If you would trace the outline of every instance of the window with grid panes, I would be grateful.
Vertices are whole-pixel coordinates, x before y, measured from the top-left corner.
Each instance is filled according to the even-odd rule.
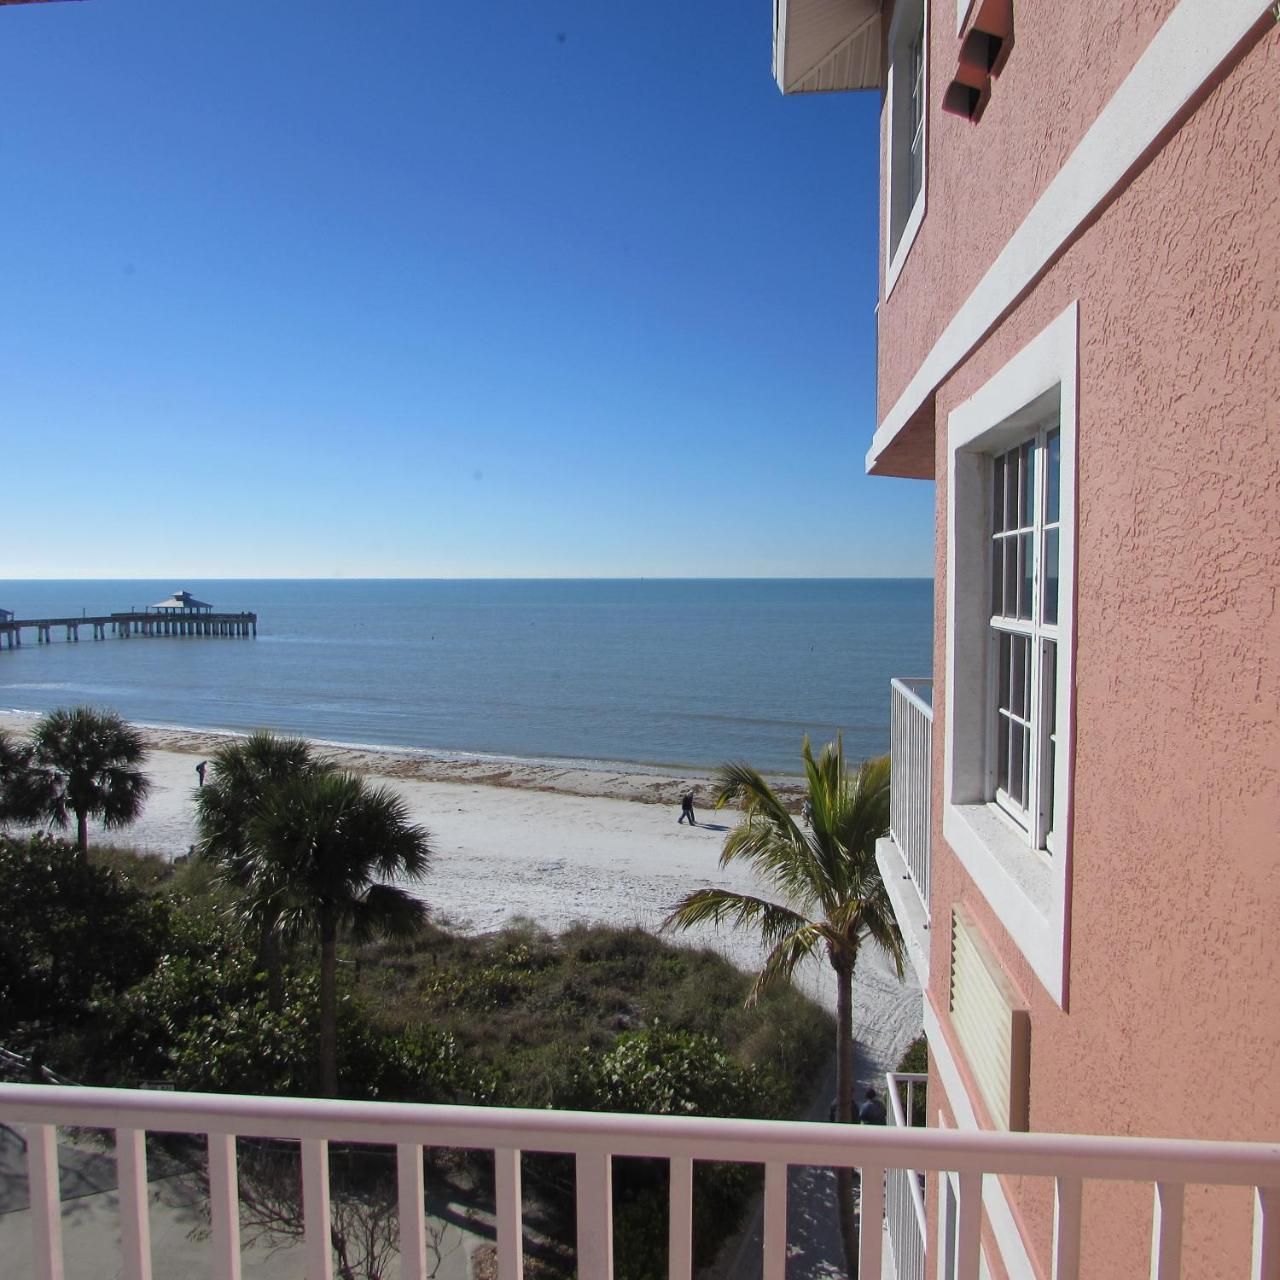
[[[896,7],[888,43],[888,54],[890,67],[888,101],[889,112],[888,247],[891,260],[897,255],[900,246],[914,237],[908,229],[916,216],[923,193],[926,160],[927,72],[926,14],[923,0],[904,0]]]
[[[921,189],[923,176],[925,101],[924,50],[924,33],[922,25],[916,33],[909,46],[908,68],[910,77],[909,166],[907,205],[912,207]]]
[[[990,650],[992,703],[989,721],[992,742],[989,757],[992,799],[1028,832],[1033,847],[1053,853],[1054,767],[1058,747],[1056,731],[1056,683],[1058,646],[1060,506],[1060,434],[1054,422],[1023,443],[993,459]]]

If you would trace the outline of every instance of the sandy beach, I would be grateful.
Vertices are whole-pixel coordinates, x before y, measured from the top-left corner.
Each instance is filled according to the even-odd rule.
[[[744,867],[717,867],[723,837],[739,815],[709,808],[715,790],[709,776],[568,768],[545,762],[435,757],[428,754],[326,746],[321,748],[342,766],[384,780],[404,797],[413,815],[430,833],[434,854],[431,872],[419,889],[436,918],[457,928],[484,933],[520,916],[555,932],[577,921],[658,928],[669,907],[687,892],[714,883],[753,893],[763,890]],[[90,837],[169,857],[186,852],[195,841],[192,797],[197,781],[194,766],[231,735],[145,727],[152,791],[141,820],[123,832],[93,830]],[[893,1066],[919,1029],[919,990],[909,982],[899,983],[888,958],[870,946],[859,962],[854,1011],[860,1077],[869,1078]],[[761,953],[751,936],[724,931],[676,938],[712,946],[746,970],[757,964]],[[805,990],[833,1008],[834,992],[827,966],[813,965],[801,978]],[[699,797],[698,826],[678,825],[678,797],[691,785]],[[3,713],[0,728],[22,733],[35,721],[33,716]]]

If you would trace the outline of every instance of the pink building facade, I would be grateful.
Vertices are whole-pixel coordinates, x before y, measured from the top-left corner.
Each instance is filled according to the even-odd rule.
[[[933,683],[894,684],[895,828],[879,855],[922,987],[929,1049],[928,1123],[958,1128],[1276,1141],[1280,1136],[1280,294],[1280,23],[1264,0],[1146,0],[1085,6],[991,0],[777,0],[774,71],[784,92],[879,89],[882,94],[878,418],[866,469],[936,482],[936,616]],[[987,1177],[983,1197],[983,1260],[993,1277],[1053,1276],[1055,1193],[1045,1183]],[[1080,1274],[1120,1278],[1149,1273],[1153,1211],[1149,1189],[1095,1183],[1084,1194]],[[1182,1274],[1207,1277],[1249,1274],[1251,1238],[1248,1196],[1187,1187]],[[946,1275],[957,1201],[945,1175],[928,1178],[924,1236],[931,1274]]]

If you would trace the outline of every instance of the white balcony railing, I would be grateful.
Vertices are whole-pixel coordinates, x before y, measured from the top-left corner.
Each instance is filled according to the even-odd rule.
[[[890,1168],[886,1175],[886,1218],[896,1280],[925,1280],[926,1238],[926,1213],[921,1174],[911,1169]],[[913,1125],[915,1094],[926,1086],[928,1075],[912,1073],[890,1073],[886,1076],[890,1124],[902,1130]]]
[[[892,775],[890,809],[890,834],[901,852],[909,873],[928,915],[929,902],[931,826],[931,772],[933,715],[930,703],[932,687],[931,679],[894,679],[891,683],[891,761]]]
[[[35,1278],[61,1280],[63,1273],[56,1125],[115,1130],[122,1254],[119,1273],[129,1280],[150,1280],[151,1258],[146,1132],[207,1135],[209,1203],[214,1280],[239,1280],[241,1264],[237,1136],[299,1142],[303,1185],[303,1242],[308,1280],[333,1280],[329,1188],[329,1143],[359,1143],[395,1149],[398,1174],[400,1276],[405,1280],[425,1280],[423,1148],[435,1146],[494,1151],[498,1257],[501,1280],[522,1278],[521,1152],[564,1152],[575,1157],[579,1280],[611,1280],[613,1269],[611,1161],[615,1155],[660,1158],[670,1161],[669,1273],[673,1280],[691,1280],[693,1160],[764,1164],[763,1280],[784,1280],[787,1255],[787,1166],[860,1167],[863,1229],[861,1233],[861,1275],[881,1275],[885,1171],[901,1169],[957,1172],[959,1198],[955,1280],[978,1280],[984,1174],[1049,1177],[1055,1181],[1054,1277],[1077,1280],[1080,1272],[1082,1186],[1086,1179],[1155,1183],[1150,1280],[1174,1280],[1180,1273],[1184,1185],[1191,1183],[1255,1188],[1252,1280],[1280,1277],[1280,1145],[962,1131],[927,1128],[605,1114],[230,1096],[30,1085],[0,1085],[0,1125],[26,1125]]]

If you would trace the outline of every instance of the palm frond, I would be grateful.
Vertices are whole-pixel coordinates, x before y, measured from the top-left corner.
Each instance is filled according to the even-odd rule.
[[[791,981],[798,966],[804,961],[817,955],[825,940],[823,931],[817,924],[807,924],[784,937],[779,938],[770,951],[761,970],[754,981],[747,1000],[748,1006],[754,1005],[769,988],[778,983]]]
[[[720,888],[708,888],[692,892],[673,906],[661,926],[662,931],[687,930],[706,923],[717,927],[726,922],[736,928],[755,926],[766,946],[772,947],[785,936],[811,924],[805,917],[792,909],[764,899]]]
[[[402,889],[386,885],[373,885],[358,904],[353,904],[349,913],[349,924],[354,942],[363,943],[378,937],[403,937],[412,935],[426,919],[426,906],[422,901]]]

